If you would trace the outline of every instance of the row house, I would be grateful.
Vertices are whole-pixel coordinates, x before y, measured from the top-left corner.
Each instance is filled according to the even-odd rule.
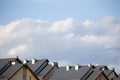
[[[0,59],[0,80],[6,80],[4,79],[9,80],[47,80],[53,75],[55,71],[58,67],[57,65],[59,65],[55,62],[54,62],[50,64],[49,65],[49,61],[47,59],[43,59],[37,60],[36,59],[28,60],[27,59],[22,61],[22,59],[21,61],[18,57],[16,58],[12,58]],[[15,76],[15,78],[11,78],[13,77]],[[30,76],[28,79],[29,74]],[[17,74],[17,78],[16,76]],[[28,72],[25,72],[26,71]],[[9,73],[10,72],[12,73]],[[13,74],[15,75],[12,75]]]
[[[21,61],[17,58],[10,58],[8,59],[0,59],[0,80],[39,80],[37,77],[37,75],[36,77],[30,67],[26,64],[21,64]]]
[[[50,64],[48,59],[34,59],[30,60],[24,59],[26,60],[21,60],[17,57],[18,58],[12,58],[0,59],[0,80],[120,80],[120,78],[117,74],[114,69],[112,70],[110,70],[107,66],[91,65],[92,64],[86,65],[80,65],[70,66],[70,65],[63,67],[59,67],[57,62],[54,62]]]

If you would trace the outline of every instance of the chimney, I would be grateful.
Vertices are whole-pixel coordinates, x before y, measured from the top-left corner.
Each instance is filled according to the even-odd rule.
[[[102,68],[102,72],[103,71],[106,69]]]
[[[88,64],[88,67],[91,67],[92,65],[93,64]]]
[[[67,72],[68,71],[70,70],[70,66],[68,64],[66,67]]]
[[[16,64],[15,61],[12,61],[11,64],[14,65]]]
[[[32,59],[32,64],[35,64],[36,60],[34,59]]]
[[[113,66],[112,70],[115,71],[115,68]]]
[[[58,66],[58,63],[56,62],[52,62],[51,65],[54,66]]]
[[[26,64],[27,63],[27,59],[25,59],[24,61],[23,59],[23,64]]]
[[[75,65],[75,70],[78,70],[79,69],[79,65]]]

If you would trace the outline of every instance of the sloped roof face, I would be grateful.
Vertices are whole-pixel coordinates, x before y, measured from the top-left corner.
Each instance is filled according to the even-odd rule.
[[[16,60],[16,58],[7,58],[5,59],[0,59],[0,71],[5,65],[6,67],[6,65],[8,62]]]
[[[34,73],[39,67],[40,69],[40,65],[41,67],[43,63],[48,62],[48,60],[47,59],[43,59],[41,60],[36,60],[35,64],[32,64],[32,61],[30,59],[27,63],[27,64],[31,69]]]
[[[112,70],[104,70],[105,75],[108,77],[111,72],[112,74]]]
[[[92,68],[85,66],[80,67],[78,70],[75,70],[75,67],[71,67],[69,71],[66,70],[66,67],[62,67],[58,69],[50,79],[51,80],[79,80],[86,75],[86,73]]]
[[[38,74],[39,77],[43,77],[54,67],[52,65],[48,65]]]
[[[88,78],[87,80],[96,80],[102,72],[100,71],[94,71]]]
[[[24,64],[16,64],[18,65],[13,65],[8,68],[1,76],[0,74],[0,79],[8,79],[12,77],[23,65]]]

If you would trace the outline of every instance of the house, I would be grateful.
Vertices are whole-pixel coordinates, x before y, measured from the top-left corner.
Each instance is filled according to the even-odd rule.
[[[21,64],[22,62],[17,58],[19,57],[15,58],[12,58],[0,59],[0,75],[8,68],[13,64]]]
[[[107,76],[103,73],[105,72],[94,70],[92,74],[86,79],[89,80],[108,80]]]
[[[113,79],[116,80],[120,80],[120,73],[117,79]]]
[[[117,73],[113,70],[104,70],[105,75],[109,78],[109,80],[117,79],[118,77]]]
[[[15,62],[18,62],[16,60],[18,59],[12,59],[14,58],[10,59],[0,59],[0,65],[4,64],[7,65],[9,64],[11,66],[8,66],[3,70],[5,71],[1,70],[2,71],[0,76],[0,80],[39,80],[36,75],[35,76],[33,72],[27,64],[19,64],[21,63],[16,64]],[[0,68],[2,67],[4,66],[0,66]],[[11,65],[10,64],[11,62]]]
[[[23,63],[28,65],[37,77],[41,80],[47,80],[53,75],[55,71],[58,67],[58,64],[55,62],[51,64],[50,65],[48,59],[44,59],[36,60],[38,59],[33,59],[31,60],[24,60]]]
[[[20,60],[17,56],[17,58],[12,58],[0,59],[0,75],[4,75],[3,74],[6,70],[7,72],[9,68],[12,69],[9,67],[13,66],[12,67],[14,66],[11,65],[15,65],[14,68],[15,67],[19,68],[21,66],[16,66],[19,65],[23,65],[23,64],[28,66],[32,72],[33,72],[35,76],[38,76],[36,77],[40,79],[38,80],[47,80],[53,75],[55,71],[58,67],[58,63],[54,62],[51,64],[50,65],[48,59],[44,59],[36,60],[38,59],[26,60],[22,60],[24,61]]]
[[[92,66],[84,66],[74,65],[76,66],[71,66],[61,67],[57,70],[56,71],[53,75],[49,80],[108,80],[107,76],[101,71],[97,70],[95,70],[92,68],[90,67]]]
[[[101,71],[106,75],[109,80],[113,80],[114,78],[114,80],[118,78],[118,76],[113,67],[113,70],[110,70],[107,66],[103,65],[104,66],[97,66],[99,65],[95,66],[97,65],[91,65],[95,67],[92,68],[95,70]]]
[[[27,59],[22,61],[22,59],[21,61],[18,57],[16,58],[12,58],[0,59],[0,80],[120,80],[120,76],[119,78],[118,76],[114,69],[112,70],[110,70],[107,66],[103,65],[102,66],[89,64],[87,65],[78,65],[72,66],[68,65],[64,67],[58,67],[58,63],[57,62],[49,63],[49,60],[47,59],[37,59],[27,60]]]
[[[38,75],[39,79],[42,80],[47,80],[53,75],[56,70],[57,70],[58,66],[56,62],[51,63],[53,64],[48,64]]]

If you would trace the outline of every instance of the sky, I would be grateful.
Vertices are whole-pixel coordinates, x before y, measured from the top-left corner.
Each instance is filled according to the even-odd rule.
[[[117,72],[120,72],[120,42],[119,44],[120,36],[120,0],[0,0],[0,58],[14,57],[18,56],[22,59],[30,59],[34,58],[39,59],[48,59],[51,61],[59,62],[60,65],[64,65],[87,64],[91,63],[92,64],[106,65],[110,67],[115,67]]]

